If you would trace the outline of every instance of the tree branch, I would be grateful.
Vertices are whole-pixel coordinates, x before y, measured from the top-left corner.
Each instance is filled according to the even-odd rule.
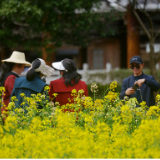
[[[155,41],[157,37],[160,33],[160,29],[159,29],[156,34],[154,38]]]
[[[159,4],[160,0],[158,0],[157,6],[156,10],[150,15],[153,15],[157,12],[159,8]]]
[[[147,12],[146,11],[142,12],[145,14],[149,21],[151,30],[151,38],[153,38],[153,32],[154,34],[153,29],[153,23],[151,18]]]
[[[157,51],[154,55],[154,60],[156,64],[160,59],[160,50],[158,53]]]
[[[147,5],[147,0],[145,0],[143,9],[145,12],[146,3]]]
[[[147,18],[149,22],[150,26],[150,34],[151,32],[150,37],[151,35],[150,39],[151,38],[155,37],[152,35],[154,34],[153,29],[153,24],[152,20],[150,16],[146,11],[145,9],[147,2],[147,0],[145,0],[143,10],[142,8],[138,9],[138,10],[144,14]],[[133,1],[138,5],[139,5],[138,1],[136,0]],[[134,7],[133,9],[135,9]]]
[[[133,11],[133,12],[139,23],[143,29],[149,39],[151,38],[151,36],[144,24],[135,10],[134,8]]]
[[[128,8],[122,5],[116,1],[114,3],[118,4],[120,6],[125,9],[126,9]],[[106,2],[111,3],[110,1],[106,0],[105,0]]]

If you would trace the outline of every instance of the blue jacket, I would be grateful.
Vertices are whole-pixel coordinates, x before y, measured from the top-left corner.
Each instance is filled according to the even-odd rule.
[[[149,106],[155,105],[155,101],[153,93],[153,91],[157,92],[159,90],[160,86],[160,84],[157,82],[156,81],[154,77],[150,75],[147,75],[143,73],[142,74],[140,77],[140,79],[145,79],[145,81],[140,88],[143,101],[145,101],[148,107]],[[128,77],[123,80],[123,82],[120,95],[120,99],[123,99],[125,95],[125,91],[129,88],[133,87],[133,86],[135,82],[134,75],[133,75],[129,77]],[[135,95],[134,94],[127,96],[130,98],[135,97]]]
[[[26,97],[31,97],[31,94],[35,94],[40,93],[45,94],[43,93],[47,94],[44,92],[44,88],[47,84],[41,80],[41,78],[36,74],[35,78],[31,81],[29,81],[25,78],[27,77],[19,77],[15,79],[14,87],[12,92],[11,97],[14,96],[16,96],[18,100],[19,101],[15,103],[16,105],[16,107],[23,107],[21,106],[19,105],[23,102],[23,98],[19,95],[22,93],[24,93]],[[49,97],[46,99],[49,100]]]

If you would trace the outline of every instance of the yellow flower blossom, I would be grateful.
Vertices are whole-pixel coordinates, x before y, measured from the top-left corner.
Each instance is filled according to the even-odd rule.
[[[2,117],[0,120],[0,158],[39,158],[37,159],[48,158],[54,159],[75,158],[101,158],[105,159],[118,158],[159,158],[160,156],[160,115],[160,106],[158,102],[155,106],[150,106],[148,110],[145,102],[140,103],[140,107],[136,107],[137,102],[136,98],[131,98],[126,101],[119,100],[119,94],[114,92],[117,83],[112,82],[108,94],[103,98],[94,100],[90,97],[82,98],[83,92],[82,90],[77,93],[77,91],[73,90],[72,95],[74,96],[73,103],[69,103],[60,107],[59,102],[49,102],[44,99],[45,96],[41,94],[34,95],[30,97],[24,97],[21,104],[28,106],[24,110],[20,104],[19,108],[15,108],[16,97],[12,97],[13,101],[9,103],[8,107],[9,111],[4,111],[4,114],[8,114],[3,125]],[[37,101],[45,103],[42,109],[39,108]],[[74,112],[69,111],[64,113],[64,109],[69,109]],[[159,100],[159,96],[157,96],[157,103]]]

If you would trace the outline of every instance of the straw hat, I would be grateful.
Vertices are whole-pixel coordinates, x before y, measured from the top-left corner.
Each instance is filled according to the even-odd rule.
[[[10,58],[3,60],[1,61],[4,62],[10,62],[14,63],[25,64],[27,66],[31,66],[31,64],[30,63],[26,61],[25,56],[26,55],[22,52],[17,51],[13,51],[11,56],[10,57]]]

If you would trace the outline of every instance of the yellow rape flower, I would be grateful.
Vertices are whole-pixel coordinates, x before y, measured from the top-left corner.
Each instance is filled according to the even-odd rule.
[[[49,91],[50,89],[50,87],[49,86],[45,86],[44,91]]]
[[[26,95],[23,93],[21,93],[20,96],[23,97]]]
[[[17,96],[12,96],[11,99],[12,102],[18,101],[19,100],[15,97]]]
[[[53,93],[52,95],[55,97],[57,97],[58,93]]]
[[[115,87],[116,89],[118,85],[117,81],[113,81],[110,85],[109,87],[111,91],[115,91]]]

